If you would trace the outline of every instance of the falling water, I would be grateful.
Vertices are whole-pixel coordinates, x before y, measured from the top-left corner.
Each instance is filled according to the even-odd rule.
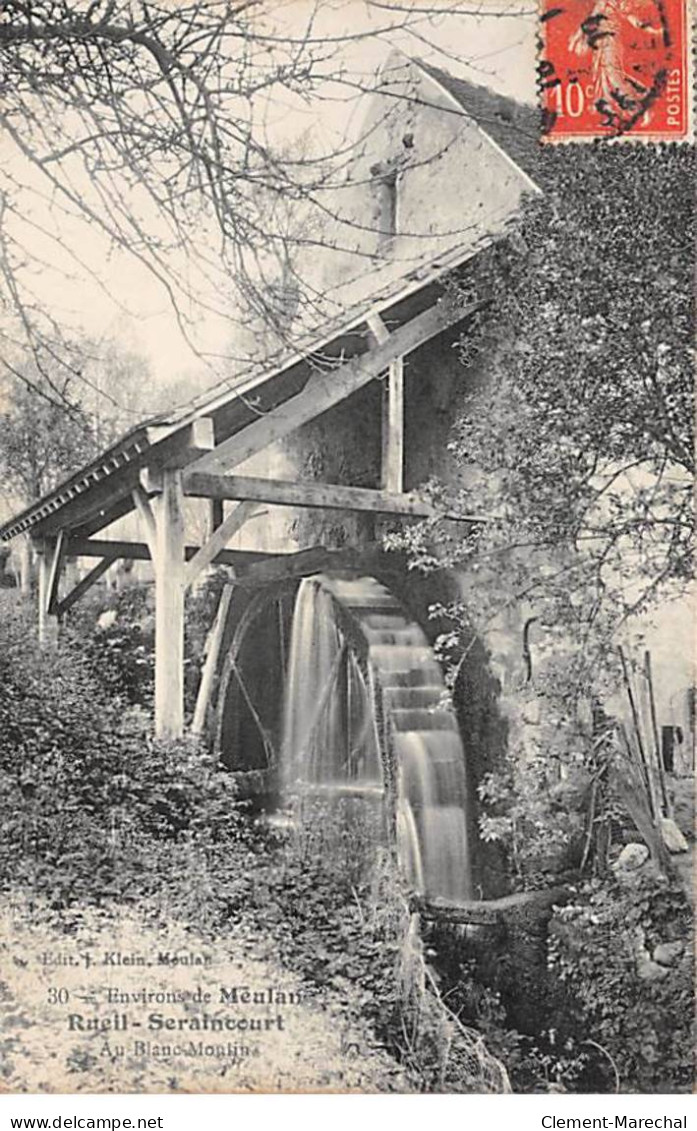
[[[458,902],[472,897],[466,812],[467,804],[463,748],[453,711],[442,707],[443,678],[422,629],[407,621],[395,599],[373,578],[350,579],[322,576],[303,580],[296,599],[287,672],[284,724],[283,764],[286,789],[296,793],[306,791],[328,795],[364,797],[366,804],[382,793],[383,781],[375,709],[376,687],[381,695],[397,770],[397,847],[402,865],[413,890],[432,898]],[[337,602],[354,616],[368,645],[369,677],[365,677],[337,622]]]
[[[346,646],[337,626],[333,598],[320,579],[311,578],[303,581],[298,592],[293,620],[286,687],[283,751],[286,786],[380,786],[382,778],[374,716],[370,694],[355,657]]]

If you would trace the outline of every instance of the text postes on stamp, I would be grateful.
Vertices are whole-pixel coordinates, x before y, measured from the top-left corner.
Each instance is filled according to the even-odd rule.
[[[541,0],[540,85],[543,109],[545,139],[551,141],[575,138],[609,137],[628,134],[649,139],[678,139],[688,135],[689,86],[686,0]]]

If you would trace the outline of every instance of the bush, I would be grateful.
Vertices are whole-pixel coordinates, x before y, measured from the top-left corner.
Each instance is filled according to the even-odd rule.
[[[244,908],[257,926],[257,937],[273,939],[273,958],[299,973],[307,984],[328,991],[338,998],[357,1031],[369,1030],[376,1045],[387,1050],[405,1069],[411,1086],[418,1091],[501,1092],[507,1088],[506,1071],[477,1030],[469,1027],[447,1007],[421,937],[419,915],[410,908],[401,874],[389,849],[373,849],[371,865],[366,871],[366,844],[358,846],[356,826],[329,842],[312,821],[269,853],[269,844],[255,858],[254,876],[244,897]],[[360,861],[345,855],[351,843],[360,853]]]
[[[598,1074],[590,1084],[595,1090],[637,1092],[689,1091],[692,1086],[693,962],[691,910],[682,891],[665,878],[649,873],[628,885],[612,882],[590,881],[579,890],[575,900],[557,911],[550,928],[549,968],[567,990],[568,1013],[563,1023],[601,1054],[596,1060]],[[650,958],[658,943],[675,942],[682,952],[671,967],[661,967]]]
[[[63,639],[73,640],[75,653],[79,651],[89,665],[90,674],[108,696],[117,697],[126,703],[151,710],[154,702],[155,633],[154,610],[154,597],[152,585],[130,585],[120,592],[93,590],[70,615]]]
[[[40,650],[22,614],[13,614],[4,622],[0,644],[0,681],[3,685],[0,725],[4,740],[0,754],[0,873],[4,883],[25,881],[36,891],[50,894],[54,907],[85,899],[100,902],[116,895],[128,898],[162,884],[163,847],[230,844],[242,838],[241,820],[230,776],[218,770],[212,759],[193,742],[161,743],[152,738],[146,716],[119,697],[108,694],[88,655],[81,654],[68,640],[51,650]]]
[[[154,593],[152,584],[130,584],[120,592],[93,590],[71,614],[66,634],[76,642],[89,662],[92,674],[110,696],[117,696],[130,704],[152,710],[154,700],[155,638]],[[185,711],[188,716],[193,715],[208,632],[214,618],[222,588],[229,579],[228,571],[219,569],[209,575],[201,586],[186,595],[185,654],[184,663],[185,685]]]

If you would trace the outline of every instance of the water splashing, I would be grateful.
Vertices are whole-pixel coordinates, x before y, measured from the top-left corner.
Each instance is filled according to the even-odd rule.
[[[472,897],[464,752],[453,712],[442,707],[443,678],[422,629],[407,620],[394,598],[373,578],[346,579],[324,575],[304,580],[299,587],[294,612],[286,683],[282,769],[286,791],[341,797],[352,796],[372,803],[384,793],[384,778],[375,708],[381,704],[397,775],[396,822],[397,851],[411,888],[430,898],[458,902]],[[362,666],[336,619],[339,604],[353,617],[366,644],[367,663]]]
[[[382,782],[377,734],[370,692],[356,658],[339,631],[333,597],[317,578],[302,581],[297,596],[292,628],[285,701],[283,751],[284,780],[287,786],[341,786],[348,783],[381,786]]]

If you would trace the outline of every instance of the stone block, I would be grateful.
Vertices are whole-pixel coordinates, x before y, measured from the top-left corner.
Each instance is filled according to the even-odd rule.
[[[659,943],[654,949],[652,955],[653,961],[663,967],[670,967],[675,965],[684,952],[684,945],[680,940]]]
[[[624,846],[617,860],[615,866],[618,870],[630,872],[637,870],[645,864],[649,857],[649,850],[647,846],[639,842],[632,842]]]

